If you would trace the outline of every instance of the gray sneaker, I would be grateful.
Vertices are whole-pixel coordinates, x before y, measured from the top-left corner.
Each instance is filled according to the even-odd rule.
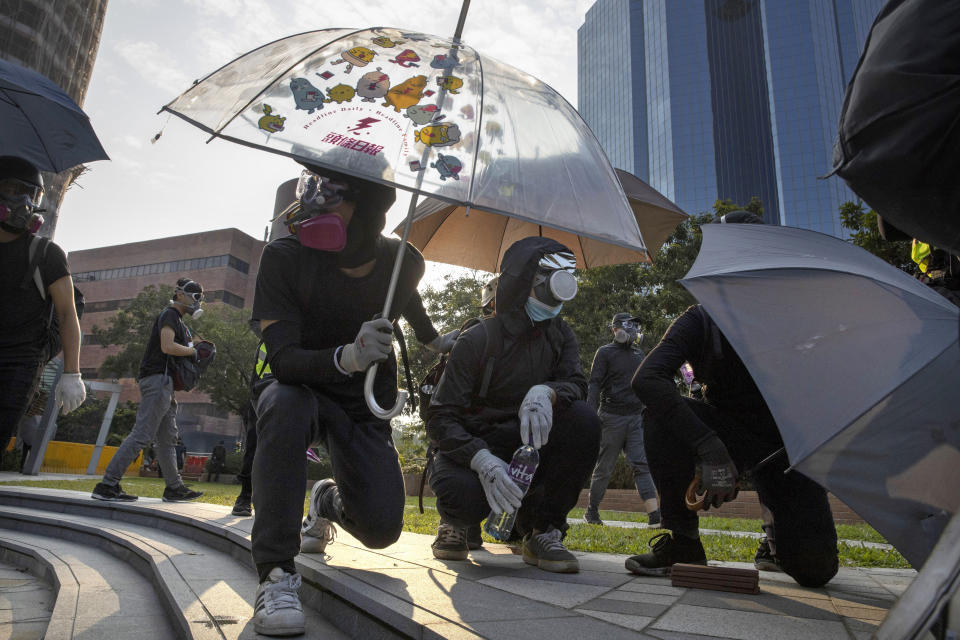
[[[588,507],[584,513],[584,519],[586,523],[596,525],[603,526],[604,524],[599,515],[598,508]]]
[[[459,561],[467,559],[469,550],[468,545],[466,528],[456,526],[442,522],[439,525],[437,535],[435,540],[431,545],[434,558],[438,559]]]
[[[257,591],[254,612],[254,628],[257,633],[269,636],[285,636],[305,634],[305,618],[298,592],[301,585],[301,576],[297,573],[285,573],[281,567],[273,567],[266,580],[260,584]]]
[[[326,515],[325,504],[328,500],[327,496],[337,485],[333,479],[328,478],[317,482],[311,490],[308,513],[302,524],[300,553],[324,553],[328,544],[334,541],[336,533],[336,529],[333,523]]]
[[[535,530],[524,539],[522,547],[523,560],[528,564],[538,567],[542,570],[559,573],[579,573],[579,563],[576,557],[564,547],[561,541],[563,537],[562,532],[551,526],[544,532],[539,532]]]

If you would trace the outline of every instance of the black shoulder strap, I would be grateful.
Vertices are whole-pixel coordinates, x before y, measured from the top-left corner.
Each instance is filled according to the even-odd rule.
[[[31,238],[28,253],[28,267],[21,284],[21,288],[28,288],[32,280],[37,287],[42,299],[47,300],[46,290],[43,284],[42,275],[39,268],[40,264],[45,257],[46,252],[50,242],[49,238],[33,235]]]
[[[502,353],[503,340],[501,324],[498,317],[494,316],[493,318],[485,319],[481,322],[485,333],[485,346],[482,360],[485,364],[479,392],[477,398],[482,400],[486,398],[493,372],[495,360]]]

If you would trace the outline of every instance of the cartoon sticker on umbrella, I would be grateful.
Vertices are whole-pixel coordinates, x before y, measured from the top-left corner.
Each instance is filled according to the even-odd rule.
[[[384,36],[380,36],[372,39],[373,44],[385,48],[393,48],[398,45],[404,43],[403,39],[395,41],[388,37]]]
[[[427,80],[425,75],[418,75],[408,79],[392,88],[386,94],[385,101],[381,106],[392,106],[396,112],[398,112],[418,103],[423,95]]]
[[[415,67],[419,67],[418,63],[421,59],[417,53],[411,49],[406,49],[400,53],[393,59],[389,59],[388,61],[399,65],[405,68]]]
[[[265,114],[258,121],[258,127],[263,130],[269,133],[275,133],[284,130],[284,123],[286,118],[272,113],[272,107],[267,104],[263,104],[262,111]]]
[[[446,90],[452,94],[458,94],[460,89],[463,85],[463,81],[461,78],[454,76],[443,76],[435,78],[439,88]]]
[[[460,62],[456,54],[453,53],[449,54],[436,54],[430,64],[431,67],[437,69],[451,69],[460,65]]]
[[[433,121],[442,119],[444,116],[440,114],[440,108],[436,105],[414,105],[407,108],[404,115],[412,120],[416,125],[420,126],[425,125]]]
[[[318,109],[322,109],[324,104],[323,93],[315,87],[305,78],[292,78],[290,81],[290,87],[296,105],[296,109],[304,110],[311,114]]]
[[[362,97],[362,102],[374,102],[378,99],[384,97],[389,89],[390,85],[390,78],[382,72],[379,67],[374,71],[368,72],[361,77],[357,84],[356,93]]]
[[[437,169],[440,175],[441,180],[445,180],[449,178],[456,180],[460,179],[459,174],[462,169],[462,163],[457,157],[449,155],[438,154],[437,162],[429,164],[430,166]]]
[[[427,146],[432,147],[449,146],[460,142],[461,134],[458,125],[450,123],[441,123],[433,125],[427,126],[415,132],[415,140],[422,143]]]
[[[377,54],[377,53],[366,47],[354,47],[342,53],[341,58],[332,62],[334,65],[346,63],[345,73],[349,74],[355,66],[362,67],[370,63]]]
[[[331,88],[327,88],[326,92],[329,99],[324,100],[325,103],[334,102],[340,104],[351,101],[355,96],[355,92],[353,88],[344,84],[339,84]]]

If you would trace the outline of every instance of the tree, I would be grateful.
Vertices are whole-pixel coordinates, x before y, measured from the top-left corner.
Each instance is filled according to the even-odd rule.
[[[121,347],[120,351],[106,358],[100,368],[100,376],[108,378],[135,377],[138,371],[140,363],[147,346],[157,316],[173,297],[173,288],[168,285],[155,286],[151,285],[144,289],[122,309],[109,320],[106,328],[93,327],[92,332],[98,344],[105,346],[117,345]]]
[[[108,405],[108,399],[97,397],[89,397],[82,405],[71,413],[57,418],[57,440],[68,442],[86,443],[91,444],[95,443]],[[129,402],[124,402],[117,405],[106,441],[107,445],[119,445],[134,426],[138,407],[137,403]]]
[[[256,355],[258,339],[249,328],[250,311],[237,309],[223,304],[216,304],[205,308],[205,313],[198,319],[184,318],[190,327],[195,339],[203,338],[215,343],[217,348],[216,358],[200,380],[199,389],[209,394],[212,403],[222,410],[237,413],[249,397],[249,378]],[[135,376],[160,312],[173,296],[173,288],[165,285],[158,287],[150,285],[142,291],[110,320],[106,328],[93,327],[93,334],[102,346],[118,345],[122,348],[118,353],[107,357],[100,369],[100,376],[117,378]]]
[[[895,267],[913,275],[917,273],[917,267],[911,258],[911,243],[907,241],[888,241],[883,239],[880,234],[876,212],[872,210],[866,210],[862,202],[846,202],[841,205],[839,212],[842,226],[852,231],[850,242],[870,252]]]

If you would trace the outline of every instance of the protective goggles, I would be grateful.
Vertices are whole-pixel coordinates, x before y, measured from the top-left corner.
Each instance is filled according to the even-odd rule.
[[[41,206],[44,191],[42,188],[35,185],[16,178],[2,178],[0,181],[0,197],[11,198],[16,198],[22,196],[26,196],[34,208],[37,208]]]
[[[193,299],[194,302],[197,303],[204,301],[204,292],[189,292],[182,288],[178,288],[177,291],[182,294]]]
[[[633,329],[639,330],[640,326],[638,321],[628,319],[628,320],[619,321],[611,325],[616,328],[621,328],[629,331]]]

